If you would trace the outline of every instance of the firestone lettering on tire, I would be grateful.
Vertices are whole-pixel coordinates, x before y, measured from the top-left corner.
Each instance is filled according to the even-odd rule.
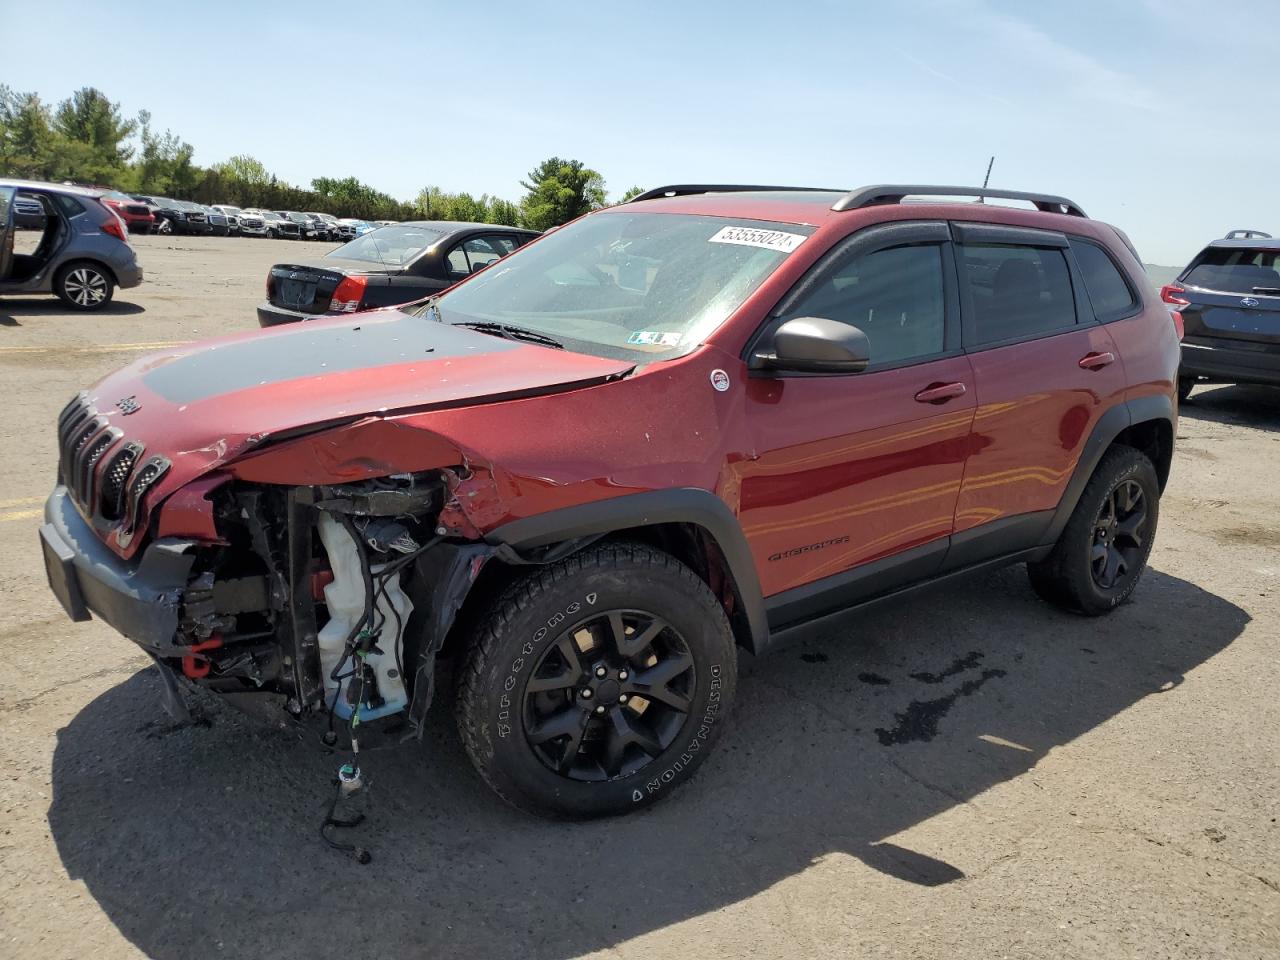
[[[525,666],[526,658],[532,656],[538,643],[545,639],[551,628],[556,627],[566,622],[567,618],[581,611],[583,607],[583,601],[574,600],[564,610],[554,614],[541,626],[535,630],[530,640],[526,641],[521,648],[520,655],[513,660],[507,675],[502,685],[503,692],[499,699],[496,728],[499,738],[506,739],[511,733],[511,694],[518,682],[518,676]],[[587,605],[595,605],[597,593],[590,593],[583,599]]]

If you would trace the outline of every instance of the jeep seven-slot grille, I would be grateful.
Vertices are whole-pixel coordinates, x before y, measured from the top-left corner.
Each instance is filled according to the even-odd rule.
[[[120,519],[124,514],[128,478],[143,448],[141,444],[130,442],[115,454],[104,470],[99,501],[101,514],[104,519],[115,521]]]
[[[132,539],[143,499],[150,488],[166,474],[171,464],[166,457],[154,455],[143,461],[144,445],[139,441],[125,440],[122,429],[110,425],[89,403],[86,395],[80,394],[59,415],[58,432],[60,459],[59,474],[69,493],[83,514],[99,527],[116,527],[116,541],[123,547]]]

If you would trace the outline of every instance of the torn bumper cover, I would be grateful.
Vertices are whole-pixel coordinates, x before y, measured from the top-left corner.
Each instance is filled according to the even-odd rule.
[[[91,612],[155,656],[178,657],[190,651],[174,643],[178,629],[181,600],[193,561],[193,540],[165,538],[154,541],[133,561],[125,561],[110,550],[78,512],[63,485],[57,486],[45,505],[45,521],[39,534],[49,585],[70,617],[77,621],[89,620]]]
[[[217,693],[267,692],[285,694],[288,712],[331,711],[343,717],[356,708],[366,720],[404,712],[418,736],[432,698],[435,661],[457,613],[487,560],[513,551],[483,542],[451,541],[436,533],[443,485],[435,476],[413,481],[408,479],[270,492],[245,486],[224,503],[221,520],[230,539],[159,537],[126,561],[110,549],[80,512],[67,488],[58,485],[48,500],[39,536],[50,587],[72,620],[102,619],[155,659],[170,688],[176,672]],[[325,525],[345,527],[353,535],[347,555],[325,542]],[[358,674],[349,669],[353,640],[370,639]],[[356,629],[358,613],[372,609],[381,613],[371,627]],[[344,680],[360,675],[359,694],[373,693],[355,704]]]

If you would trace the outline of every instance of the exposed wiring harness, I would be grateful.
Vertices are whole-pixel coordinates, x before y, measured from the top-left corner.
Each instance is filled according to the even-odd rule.
[[[330,748],[337,742],[337,735],[333,728],[334,713],[343,680],[359,677],[359,692],[347,724],[351,748],[351,760],[340,767],[335,782],[335,791],[319,830],[321,838],[332,848],[351,855],[361,864],[368,864],[372,858],[369,851],[355,844],[334,839],[329,833],[332,828],[356,828],[365,818],[363,812],[351,818],[335,818],[338,802],[370,787],[359,766],[360,748],[356,730],[360,724],[360,708],[365,699],[365,659],[373,652],[382,652],[376,645],[387,620],[377,607],[378,601],[385,597],[388,584],[424,552],[444,539],[438,536],[412,551],[386,564],[374,575],[363,538],[350,516],[341,514],[339,520],[356,545],[365,592],[365,609],[347,636],[342,657],[328,676],[338,685],[327,708],[328,728],[322,742]],[[400,645],[404,624],[396,605],[389,603],[396,622],[393,650],[401,682],[405,681]],[[352,661],[350,671],[342,671]]]

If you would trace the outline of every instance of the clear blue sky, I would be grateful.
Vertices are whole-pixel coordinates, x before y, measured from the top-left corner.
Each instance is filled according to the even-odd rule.
[[[1181,265],[1208,239],[1240,226],[1280,232],[1280,193],[1277,189],[1280,1],[1246,0],[1206,5],[1198,0],[900,0],[894,3],[712,2],[553,3],[224,0],[219,3],[0,1],[0,21],[11,27],[0,64],[0,81],[56,101],[83,85],[99,86],[130,113],[149,108],[156,127],[172,129],[194,145],[201,165],[248,152],[285,180],[305,185],[315,176],[353,176],[406,200],[425,185],[519,198],[521,177],[551,154],[580,159],[604,175],[611,192],[678,181],[771,182],[844,187],[883,182],[980,183],[989,154],[997,155],[992,185],[1060,193],[1129,232],[1147,262]]]

